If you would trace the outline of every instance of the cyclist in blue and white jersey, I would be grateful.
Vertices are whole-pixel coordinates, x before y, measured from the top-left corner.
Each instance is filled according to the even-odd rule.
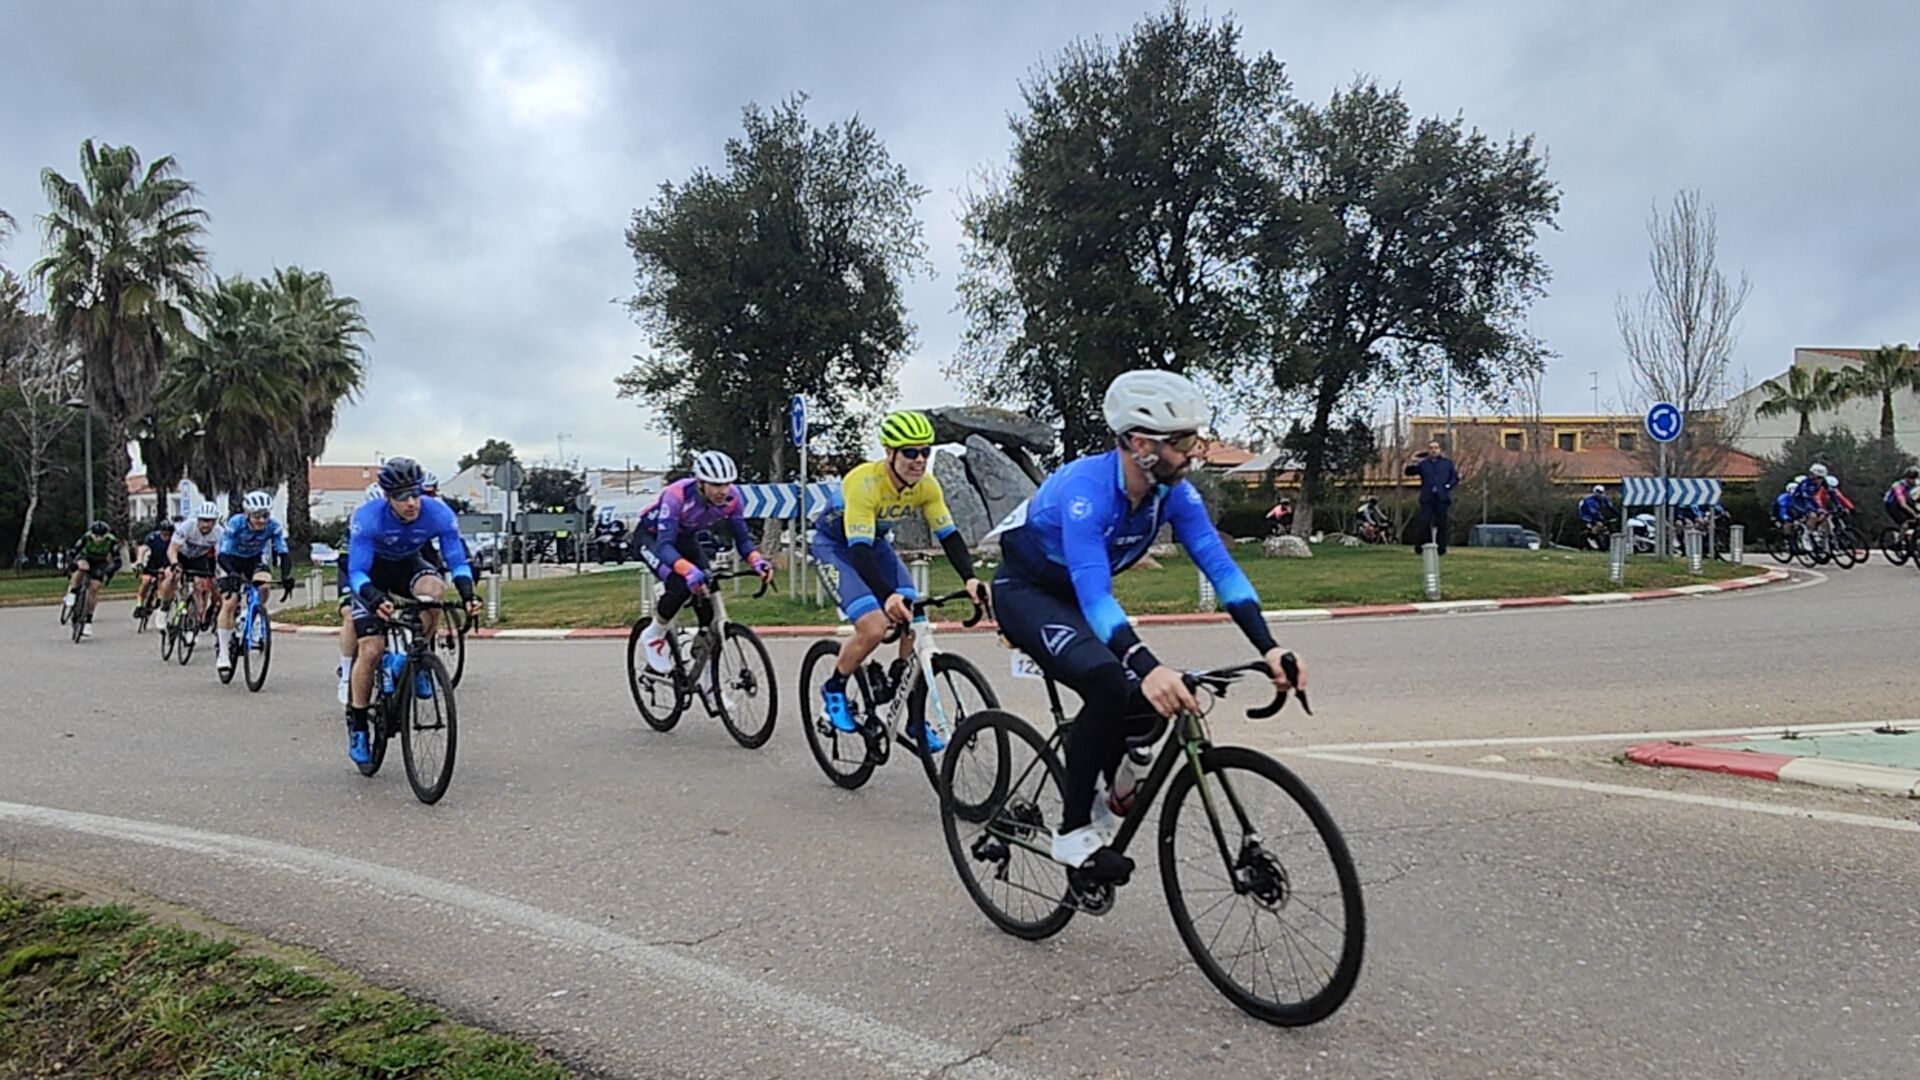
[[[1170,371],[1146,370],[1122,374],[1108,387],[1104,415],[1119,444],[1114,450],[1074,461],[1049,476],[1037,493],[996,527],[1005,560],[992,588],[1001,633],[1053,678],[1074,690],[1083,701],[1068,740],[1062,820],[1052,843],[1053,858],[1111,879],[1124,879],[1132,862],[1107,848],[1124,807],[1095,798],[1098,780],[1111,781],[1124,754],[1128,721],[1141,714],[1141,698],[1163,717],[1198,707],[1180,672],[1163,664],[1141,642],[1113,594],[1111,578],[1143,557],[1164,523],[1209,579],[1234,621],[1267,662],[1276,688],[1290,688],[1255,592],[1220,540],[1197,490],[1184,480],[1210,412],[1193,382]]]
[[[281,586],[290,594],[293,585],[291,557],[284,528],[272,515],[272,498],[265,490],[247,493],[243,500],[243,513],[234,515],[227,524],[217,560],[222,598],[217,631],[216,662],[221,671],[230,669],[234,661],[229,647],[243,583],[262,590],[261,602],[271,575],[264,561],[270,548],[279,565]]]
[[[167,559],[178,574],[183,575],[189,571],[202,575],[210,582],[216,575],[216,557],[226,537],[220,507],[212,501],[202,501],[196,508],[194,518],[175,527],[167,552]],[[171,605],[164,605],[163,610],[163,624],[172,617]],[[169,581],[163,601],[169,598],[176,583]],[[190,588],[212,588],[194,579]],[[190,602],[200,602],[189,596]]]
[[[395,616],[388,593],[437,601],[443,597],[446,583],[420,553],[429,540],[437,540],[456,589],[471,615],[479,614],[473,579],[453,510],[438,499],[423,496],[424,471],[414,459],[397,457],[383,463],[378,479],[384,498],[362,505],[352,516],[348,552],[348,582],[353,595],[352,610],[356,652],[351,674],[346,719],[350,757],[365,773],[371,766],[367,711],[384,644],[381,623]],[[412,690],[419,698],[432,696],[431,676],[421,671]],[[422,612],[423,629],[430,635],[435,631],[437,611]]]

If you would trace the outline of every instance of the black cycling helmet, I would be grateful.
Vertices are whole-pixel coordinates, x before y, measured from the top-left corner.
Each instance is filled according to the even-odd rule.
[[[1904,475],[1906,479],[1910,481],[1915,480],[1920,480],[1920,467],[1908,467],[1905,471]]]
[[[105,536],[110,532],[108,524],[104,521],[96,520],[89,527],[89,532],[96,536]]]
[[[175,524],[172,520],[166,517],[163,517],[158,520],[156,530],[163,533],[170,533],[174,530]]]
[[[388,458],[381,468],[378,479],[379,487],[391,497],[402,497],[419,492],[424,480],[424,471],[416,460],[405,457]]]

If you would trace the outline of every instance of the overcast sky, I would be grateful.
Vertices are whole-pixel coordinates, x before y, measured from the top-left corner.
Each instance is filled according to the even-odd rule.
[[[87,136],[177,158],[211,217],[208,244],[217,273],[259,275],[290,263],[323,270],[362,303],[374,337],[367,394],[345,414],[325,458],[344,463],[409,452],[441,470],[489,436],[509,438],[529,460],[564,452],[591,465],[658,461],[666,446],[611,383],[648,345],[619,301],[631,292],[632,264],[622,230],[659,184],[716,162],[745,105],[806,91],[817,125],[859,114],[929,194],[920,207],[935,273],[907,290],[919,344],[900,377],[904,402],[925,406],[958,397],[939,371],[958,345],[959,196],[981,167],[1006,161],[1020,78],[1076,37],[1123,35],[1150,7],[1110,3],[440,3],[0,2],[0,202],[21,224],[0,260],[21,269],[38,257],[42,167],[78,177],[77,145]],[[1909,3],[1266,3],[1201,8],[1242,21],[1247,51],[1271,51],[1285,63],[1299,96],[1319,101],[1361,72],[1400,87],[1418,115],[1459,115],[1488,133],[1534,133],[1563,192],[1559,228],[1540,245],[1555,277],[1530,324],[1561,357],[1548,371],[1547,408],[1588,412],[1597,369],[1603,398],[1616,398],[1622,375],[1613,298],[1646,287],[1644,222],[1652,203],[1694,186],[1719,210],[1722,264],[1753,279],[1735,364],[1760,379],[1784,369],[1796,345],[1862,346],[1920,338],[1915,266],[1920,145],[1910,51],[1920,37],[1920,5]]]

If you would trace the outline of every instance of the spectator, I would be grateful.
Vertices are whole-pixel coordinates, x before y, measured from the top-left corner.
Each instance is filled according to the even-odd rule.
[[[1278,500],[1266,515],[1269,522],[1269,535],[1282,535],[1290,533],[1294,517],[1294,511],[1289,500],[1283,497]]]
[[[1423,541],[1431,536],[1437,541],[1437,554],[1444,555],[1446,551],[1452,490],[1459,484],[1459,475],[1452,460],[1446,457],[1438,439],[1430,441],[1426,450],[1418,454],[1405,468],[1405,474],[1420,477],[1419,514],[1415,529],[1413,548],[1418,553]]]

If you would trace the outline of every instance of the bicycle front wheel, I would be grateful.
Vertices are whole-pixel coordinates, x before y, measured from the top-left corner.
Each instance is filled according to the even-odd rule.
[[[1880,550],[1889,564],[1902,565],[1907,562],[1909,555],[1904,539],[1900,530],[1894,527],[1887,527],[1881,531],[1879,541]]]
[[[771,659],[764,645],[749,626],[728,623],[722,644],[710,661],[709,677],[714,680],[716,703],[720,718],[730,734],[743,748],[754,749],[765,744],[773,732],[778,713],[778,690]]]
[[[264,606],[253,606],[245,624],[241,627],[235,645],[242,651],[242,663],[245,668],[246,686],[250,692],[257,692],[264,686],[271,657],[271,631],[267,612]]]
[[[941,822],[949,853],[966,891],[989,920],[1008,934],[1038,941],[1061,931],[1074,915],[1066,869],[1051,856],[1052,824],[1061,818],[1065,774],[1060,761],[1030,724],[1009,713],[988,708],[975,713],[958,727],[942,763],[939,786]],[[1006,765],[1008,778],[992,790],[970,789],[968,772],[961,766],[976,748],[997,754]],[[978,806],[977,821],[958,812],[964,806]]]
[[[160,627],[159,638],[160,653],[163,664],[171,659],[178,635],[178,612],[172,612],[172,616]]]
[[[939,754],[918,754],[937,793],[939,789],[936,759],[943,756],[956,756],[955,772],[961,781],[954,811],[965,820],[977,823],[986,819],[987,801],[1003,798],[1009,780],[1005,729],[995,729],[991,739],[975,739],[960,751],[950,746]],[[980,671],[962,655],[936,652],[931,661],[934,678],[934,695],[950,738],[966,719],[979,712],[1000,707],[997,696]],[[917,683],[910,701],[910,731],[918,747],[922,745],[930,695],[925,683]],[[968,793],[980,793],[981,798],[971,798]]]
[[[1202,753],[1200,773],[1183,766],[1171,783],[1162,806],[1158,842],[1163,887],[1179,935],[1206,976],[1222,994],[1251,1016],[1279,1026],[1302,1026],[1323,1020],[1344,1004],[1358,978],[1364,948],[1365,919],[1358,873],[1337,826],[1305,783],[1274,759],[1245,747],[1213,747]]]
[[[400,737],[408,781],[419,802],[430,805],[440,800],[451,781],[457,745],[457,716],[450,675],[440,657],[427,652],[410,658],[395,692],[400,700]],[[422,688],[431,691],[422,696]]]

